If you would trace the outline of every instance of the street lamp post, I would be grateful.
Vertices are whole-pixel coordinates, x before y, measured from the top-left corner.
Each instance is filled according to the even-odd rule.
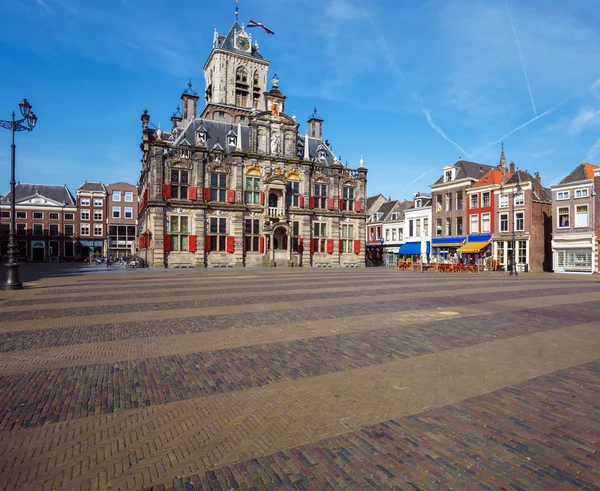
[[[511,257],[510,276],[518,276],[516,265],[515,250],[516,245],[515,234],[515,215],[514,206],[515,198],[522,193],[522,189],[519,181],[516,186],[512,193],[512,199],[511,212],[512,218],[511,222],[512,234],[512,246]],[[501,195],[505,195],[504,188],[502,184],[500,188]]]
[[[32,106],[28,103],[27,99],[23,99],[19,104],[20,111],[23,118],[15,121],[15,112],[12,113],[12,120],[0,120],[0,127],[11,130],[12,134],[11,155],[11,186],[10,191],[11,195],[10,226],[8,252],[8,261],[5,265],[7,269],[7,273],[5,281],[2,287],[5,290],[15,290],[24,288],[19,278],[19,267],[15,234],[15,204],[16,200],[15,191],[15,132],[20,131],[29,131],[33,130],[37,122],[37,118],[32,111]]]

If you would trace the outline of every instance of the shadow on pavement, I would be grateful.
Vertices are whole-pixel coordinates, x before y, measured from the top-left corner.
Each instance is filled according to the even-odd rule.
[[[82,274],[84,269],[90,266],[85,263],[20,263],[19,272],[20,280],[26,288],[28,283],[34,282],[43,278],[59,277],[76,274]],[[4,283],[6,275],[6,268],[3,263],[0,269],[0,284]]]

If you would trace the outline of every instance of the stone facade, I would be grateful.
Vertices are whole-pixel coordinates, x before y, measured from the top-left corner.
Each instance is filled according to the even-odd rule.
[[[142,171],[138,188],[140,236],[138,242],[138,253],[153,267],[294,266],[362,266],[365,262],[365,203],[367,170],[362,164],[356,169],[347,168],[333,154],[327,142],[322,139],[322,120],[315,112],[308,121],[308,134],[299,135],[296,119],[285,114],[285,97],[279,89],[279,81],[274,76],[271,90],[265,91],[269,63],[262,58],[257,45],[236,21],[226,36],[215,33],[212,51],[205,66],[205,106],[200,116],[196,116],[198,96],[190,85],[181,97],[183,112],[176,112],[171,119],[172,126],[170,132],[150,128],[148,112],[142,114]]]

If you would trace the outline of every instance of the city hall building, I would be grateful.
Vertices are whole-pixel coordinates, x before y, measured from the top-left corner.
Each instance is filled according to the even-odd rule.
[[[267,90],[269,61],[265,60],[248,32],[236,21],[226,36],[215,32],[212,49],[204,68],[205,77],[204,108],[198,111],[199,97],[190,84],[181,97],[181,107],[171,118],[171,130],[150,127],[150,116],[146,110],[142,116],[142,169],[139,183],[138,252],[153,267],[320,266],[363,266],[365,262],[365,204],[367,171],[362,161],[357,169],[348,168],[334,155],[322,134],[324,120],[315,111],[308,120],[308,133],[301,135],[295,118],[286,115],[285,96],[280,90],[278,78],[273,76],[271,89]]]

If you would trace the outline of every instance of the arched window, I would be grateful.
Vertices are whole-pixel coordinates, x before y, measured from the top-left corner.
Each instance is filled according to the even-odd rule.
[[[236,106],[247,107],[248,103],[248,77],[246,69],[243,67],[238,67],[236,71]]]
[[[260,75],[257,69],[254,73],[253,80],[253,107],[254,109],[258,109],[259,107],[261,95],[260,79]]]

